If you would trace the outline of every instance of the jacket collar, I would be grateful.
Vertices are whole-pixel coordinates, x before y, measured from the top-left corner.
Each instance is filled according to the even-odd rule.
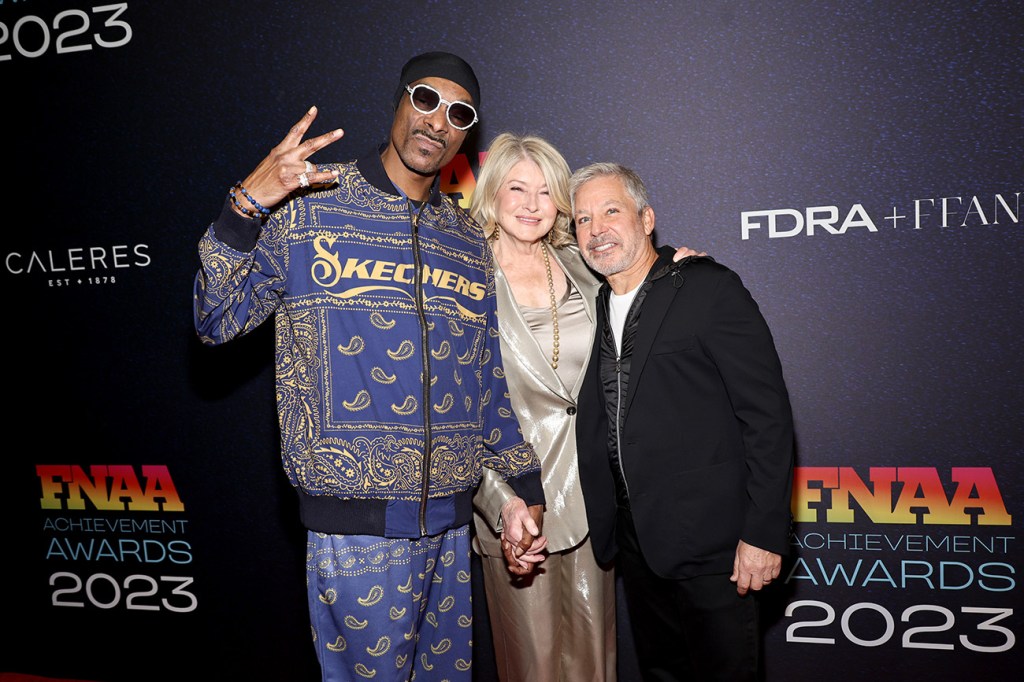
[[[381,155],[388,144],[383,142],[376,150],[371,150],[356,160],[356,168],[369,183],[382,192],[395,196],[402,196],[388,176],[383,166]],[[440,177],[438,173],[433,181],[428,202],[435,208],[440,205],[442,197],[440,190]]]

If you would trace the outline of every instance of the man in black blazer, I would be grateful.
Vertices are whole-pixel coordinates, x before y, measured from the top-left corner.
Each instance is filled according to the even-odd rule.
[[[617,561],[623,580],[643,679],[757,680],[760,656],[757,592],[779,576],[782,556],[788,551],[794,446],[791,409],[778,355],[769,329],[754,300],[735,273],[709,258],[694,257],[672,262],[673,247],[654,248],[651,238],[656,220],[642,181],[633,171],[617,164],[593,164],[574,173],[570,186],[578,242],[586,262],[607,279],[599,294],[597,335],[579,400],[577,435],[581,481],[595,554],[601,563]]]

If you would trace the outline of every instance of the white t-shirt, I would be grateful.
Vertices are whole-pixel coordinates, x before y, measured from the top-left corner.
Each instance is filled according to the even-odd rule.
[[[638,286],[625,294],[619,295],[612,292],[609,298],[609,322],[615,342],[617,354],[621,355],[622,333],[629,309],[639,290],[643,283],[642,281]]]

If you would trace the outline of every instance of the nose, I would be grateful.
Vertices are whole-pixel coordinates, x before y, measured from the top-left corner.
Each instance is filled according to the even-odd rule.
[[[598,235],[606,231],[606,226],[604,221],[600,215],[595,215],[589,222],[588,228],[589,227],[591,234]]]
[[[437,131],[438,132],[447,129],[448,125],[446,114],[446,105],[442,103],[430,114],[425,115],[425,121],[433,131]]]
[[[538,209],[538,198],[536,193],[528,191],[524,192],[522,205],[525,210],[532,212],[536,212]]]

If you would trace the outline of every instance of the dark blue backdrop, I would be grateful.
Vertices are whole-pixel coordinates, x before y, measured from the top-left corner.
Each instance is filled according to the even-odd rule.
[[[1024,176],[1022,6],[1016,2],[525,2],[127,2],[0,1],[0,72],[6,87],[3,201],[6,364],[11,374],[2,418],[9,441],[0,498],[4,530],[4,622],[10,633],[0,653],[0,670],[103,681],[189,679],[201,673],[234,679],[309,679],[317,675],[304,604],[304,541],[293,496],[279,467],[269,327],[223,348],[200,348],[192,330],[190,293],[198,239],[233,182],[246,174],[312,103],[321,109],[314,133],[342,126],[346,136],[316,158],[342,161],[385,139],[399,67],[413,53],[448,48],[472,61],[482,82],[482,123],[466,154],[471,170],[492,137],[506,129],[543,134],[576,166],[599,159],[633,165],[649,182],[660,240],[703,249],[741,274],[774,330],[798,420],[798,465],[817,480],[843,469],[845,482],[798,486],[797,548],[767,607],[767,679],[1010,679],[1021,663],[1019,570],[1024,560],[1011,520],[1021,513],[1024,295],[1018,270],[1024,247],[1019,200]],[[43,465],[74,465],[124,499],[120,511],[97,509],[98,492],[74,510],[69,490],[48,498]],[[143,510],[147,466],[165,467],[184,509]],[[965,489],[972,512],[943,514],[963,477],[991,484]],[[93,466],[127,465],[139,482],[103,477]],[[915,510],[912,521],[895,522],[885,513],[900,505]],[[474,180],[453,174],[447,180],[468,199]],[[894,469],[894,484],[872,484],[872,469]],[[850,518],[826,516],[847,504]]]

